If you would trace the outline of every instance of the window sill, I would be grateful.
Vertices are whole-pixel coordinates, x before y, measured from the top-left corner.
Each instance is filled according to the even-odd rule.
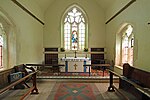
[[[123,67],[118,65],[115,65],[116,68],[123,70]]]
[[[6,69],[4,69],[4,68],[0,68],[0,72]]]
[[[114,71],[119,74],[122,75],[123,75],[123,67],[118,65],[115,65],[114,67]]]

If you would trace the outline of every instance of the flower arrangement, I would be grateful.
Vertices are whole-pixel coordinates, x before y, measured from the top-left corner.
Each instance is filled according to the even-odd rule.
[[[60,51],[63,52],[65,51],[65,48],[62,47],[61,49],[60,47]]]
[[[84,48],[84,52],[88,52],[88,48]]]

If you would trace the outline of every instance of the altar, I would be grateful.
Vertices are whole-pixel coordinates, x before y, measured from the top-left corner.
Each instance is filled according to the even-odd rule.
[[[91,64],[91,59],[90,58],[80,57],[74,58],[76,57],[65,57],[67,58],[64,57],[62,58],[61,58],[60,62],[62,63],[60,64],[65,64],[65,67],[61,69],[61,72],[89,72],[89,68],[87,68],[86,66],[82,66],[86,64]]]

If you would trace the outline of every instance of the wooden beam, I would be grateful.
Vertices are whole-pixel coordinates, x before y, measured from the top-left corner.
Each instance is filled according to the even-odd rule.
[[[17,5],[23,10],[31,16],[38,21],[43,25],[44,25],[44,22],[43,22],[38,18],[31,12],[20,3],[16,0],[10,0],[13,2]]]
[[[107,24],[117,16],[126,9],[137,0],[131,0],[130,2],[121,9],[113,16],[107,21],[106,22],[105,24]]]

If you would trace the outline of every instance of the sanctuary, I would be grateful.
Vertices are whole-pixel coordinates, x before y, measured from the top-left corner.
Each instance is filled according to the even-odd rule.
[[[91,59],[90,58],[82,57],[75,57],[77,58],[73,57],[64,57],[60,59],[60,63],[65,65],[66,66],[62,68],[61,71],[62,72],[89,72],[89,70],[85,65],[83,68],[83,65],[87,64],[91,64]]]

